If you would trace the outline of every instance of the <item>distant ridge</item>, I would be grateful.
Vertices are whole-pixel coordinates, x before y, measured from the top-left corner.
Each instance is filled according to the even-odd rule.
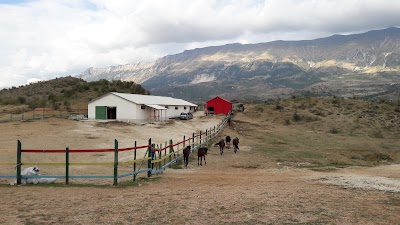
[[[181,53],[162,57],[158,59],[153,63],[141,64],[128,64],[115,67],[99,68],[91,68],[77,76],[83,79],[88,80],[106,79],[111,80],[130,80],[141,84],[153,93],[199,101],[217,95],[232,99],[244,99],[261,100],[281,96],[289,96],[295,93],[303,92],[326,95],[353,96],[370,96],[385,92],[390,84],[399,83],[400,61],[400,28],[391,27],[386,29],[369,31],[361,34],[337,35],[312,40],[290,41],[276,41],[254,44],[241,44],[237,43],[186,50]]]

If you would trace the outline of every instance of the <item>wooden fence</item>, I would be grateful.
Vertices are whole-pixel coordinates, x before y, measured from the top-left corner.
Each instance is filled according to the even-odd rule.
[[[0,122],[8,122],[15,121],[32,120],[36,119],[53,118],[63,118],[76,117],[79,115],[83,117],[87,115],[87,109],[78,109],[73,111],[63,110],[41,109],[36,109],[38,110],[24,111],[12,113],[8,113],[0,114]]]
[[[16,175],[0,175],[0,178],[13,178],[17,180],[17,184],[21,184],[21,179],[26,178],[50,178],[65,179],[65,184],[69,184],[69,179],[77,179],[108,178],[113,179],[113,185],[118,185],[118,179],[125,177],[132,176],[132,180],[136,180],[137,175],[143,173],[147,173],[147,177],[161,173],[166,169],[183,157],[182,150],[190,144],[192,153],[203,145],[209,144],[222,130],[226,124],[230,115],[228,115],[222,122],[212,128],[188,136],[184,136],[182,140],[176,143],[170,140],[164,144],[154,145],[150,137],[147,144],[142,146],[137,146],[136,140],[133,147],[123,148],[118,148],[118,140],[114,140],[114,148],[106,149],[69,149],[68,147],[64,149],[24,149],[21,142],[17,140],[17,150],[0,150],[0,153],[16,152],[17,162],[0,162],[0,165],[8,165],[16,167]],[[21,165],[28,166],[40,165],[53,166],[61,166],[65,167],[65,175],[51,175],[29,176],[21,175]],[[94,153],[98,153],[101,152],[114,152],[114,162],[70,162],[70,154]],[[113,175],[70,175],[70,166],[113,166],[114,170]],[[27,154],[43,153],[58,154],[65,154],[65,162],[22,162],[22,153]],[[119,160],[119,153],[126,151],[133,151],[134,156],[134,160],[123,161]],[[128,165],[132,166],[132,171],[121,174],[118,172],[119,166]],[[146,155],[142,158],[137,158],[137,150],[146,149]],[[141,165],[147,162],[147,167],[141,170]]]

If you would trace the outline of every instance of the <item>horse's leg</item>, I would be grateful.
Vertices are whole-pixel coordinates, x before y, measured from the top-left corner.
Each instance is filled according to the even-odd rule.
[[[204,154],[204,159],[206,165],[206,159]]]
[[[200,160],[198,156],[198,167],[200,164],[200,162],[199,164]]]

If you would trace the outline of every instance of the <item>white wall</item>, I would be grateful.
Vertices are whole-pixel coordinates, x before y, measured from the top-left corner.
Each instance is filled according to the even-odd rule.
[[[175,106],[169,105],[167,110],[166,111],[167,119],[170,118],[179,117],[182,112],[189,112],[190,110],[190,106],[186,106],[186,108],[185,110],[184,108],[185,106]],[[175,107],[178,107],[178,109],[175,109]],[[164,107],[166,107],[165,105]]]
[[[119,97],[112,94],[109,94],[88,104],[88,119],[95,120],[95,110],[96,106],[116,107],[116,119],[119,120],[137,122],[145,122],[154,119],[154,109],[145,105],[145,109],[141,109],[141,105],[136,104]],[[179,117],[182,112],[190,112],[190,106],[186,106],[186,110],[184,108],[185,106],[177,106],[169,105],[167,110],[162,110],[162,114],[160,109],[156,114],[162,116],[162,122],[166,117],[167,121],[170,118]],[[176,106],[179,109],[175,109]],[[161,106],[167,107],[163,105]]]
[[[136,114],[136,118],[137,122],[142,122],[149,121],[151,118],[152,112],[153,110],[154,109],[147,106],[145,106],[145,109],[141,109],[141,105],[135,105]]]
[[[116,119],[119,120],[132,120],[136,119],[136,104],[133,103],[119,97],[112,94],[109,94],[88,104],[88,119],[95,119],[95,110],[96,106],[116,107]]]

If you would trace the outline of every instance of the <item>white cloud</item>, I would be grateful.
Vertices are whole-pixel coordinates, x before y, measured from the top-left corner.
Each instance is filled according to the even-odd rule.
[[[288,40],[309,39],[339,33],[351,33],[400,25],[400,1],[384,0],[255,0],[193,0],[189,1],[181,0],[121,0],[117,1],[99,0],[35,0],[14,4],[0,4],[0,79],[0,87],[15,86],[27,83],[29,79],[43,80],[78,73],[91,66],[98,67],[141,61],[150,61],[167,54],[175,54],[188,48],[204,47],[210,45],[219,45],[233,42],[246,43],[266,42],[278,39]]]

